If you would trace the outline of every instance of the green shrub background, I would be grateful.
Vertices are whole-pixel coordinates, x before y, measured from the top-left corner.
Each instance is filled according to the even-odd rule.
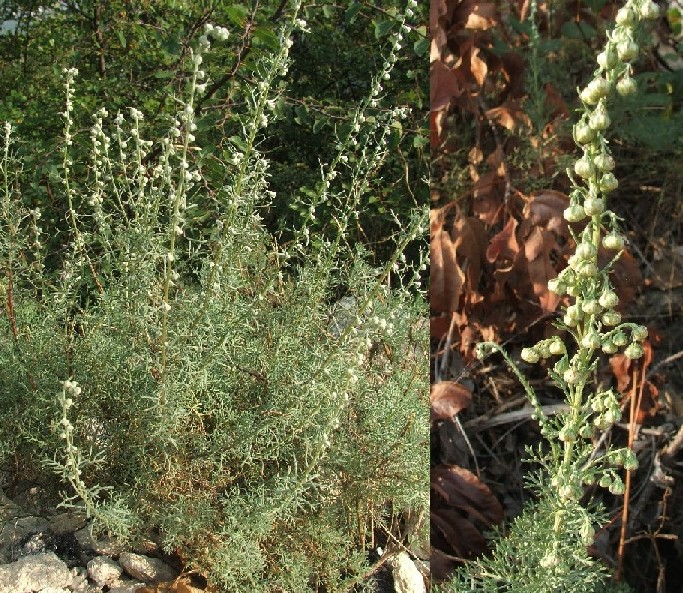
[[[104,45],[69,11],[44,18],[27,31],[23,88],[8,88],[0,103],[0,115],[19,122],[18,129],[5,128],[0,176],[0,292],[5,308],[0,320],[0,462],[8,473],[62,493],[63,505],[87,508],[97,528],[134,541],[158,532],[167,552],[175,549],[225,591],[345,591],[364,584],[372,527],[387,529],[394,512],[425,509],[428,477],[426,306],[421,288],[426,220],[419,198],[424,192],[421,120],[399,108],[423,97],[405,65],[420,48],[420,33],[395,8],[377,13],[352,1],[344,10],[325,5],[294,17],[287,7],[273,23],[268,2],[255,19],[254,47],[233,81],[204,103],[201,70],[214,81],[239,50],[238,37],[250,11],[209,6],[194,15],[187,3],[143,3],[134,18],[115,2],[100,7],[101,33],[108,35],[107,71],[125,74],[92,76]],[[318,119],[295,121],[296,106],[313,102],[290,94],[290,81],[304,78],[296,60],[308,41],[321,44],[319,30],[344,22],[365,41],[370,73],[361,72],[355,97],[328,97]],[[206,21],[229,26],[230,38],[195,60]],[[305,144],[287,141],[297,131],[319,147],[316,164],[301,159]],[[69,88],[64,98],[62,66],[90,51],[84,70],[66,75]],[[393,64],[394,86],[372,94],[373,86]],[[3,76],[18,65],[6,59],[11,46],[1,47]],[[290,36],[294,42],[289,58],[283,49]],[[374,215],[379,224],[365,230]],[[99,5],[83,3],[84,12]]]

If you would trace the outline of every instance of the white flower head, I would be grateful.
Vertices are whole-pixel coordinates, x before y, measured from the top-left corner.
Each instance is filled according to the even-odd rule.
[[[229,37],[229,33],[228,29],[218,26],[213,27],[212,35],[220,41],[226,41]]]

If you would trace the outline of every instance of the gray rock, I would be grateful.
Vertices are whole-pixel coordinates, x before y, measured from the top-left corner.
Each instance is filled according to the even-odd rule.
[[[20,556],[21,545],[31,536],[47,530],[48,522],[44,517],[33,516],[15,518],[4,524],[0,533],[0,563],[12,562]]]
[[[55,550],[55,545],[54,536],[48,531],[42,531],[28,537],[28,539],[22,544],[21,555],[33,554]]]
[[[90,561],[87,566],[88,574],[91,580],[95,582],[98,586],[102,587],[106,585],[111,586],[116,583],[122,574],[123,570],[117,562],[106,556],[98,556]]]
[[[44,553],[29,555],[9,564],[0,567],[0,593],[35,592],[50,588],[63,589],[69,587],[72,581],[72,575],[65,563],[60,560],[52,551]]]
[[[393,570],[394,585],[396,593],[426,593],[426,587],[422,575],[410,557],[406,552],[401,552],[389,561]]]
[[[6,522],[16,518],[21,515],[20,507],[9,498],[0,492],[0,523],[6,523]]]
[[[84,527],[86,523],[86,517],[84,513],[73,511],[68,511],[52,516],[49,520],[50,529],[57,535],[61,535],[75,532]]]
[[[91,533],[89,527],[84,527],[74,533],[77,541],[82,549],[92,550],[95,554],[110,556],[115,556],[121,553],[126,549],[123,545],[113,538],[106,536],[98,538],[94,538]]]
[[[27,487],[19,494],[13,498],[14,503],[18,505],[23,510],[22,515],[40,515],[44,509],[48,507],[50,498],[43,489],[36,486]]]
[[[178,575],[176,571],[161,560],[133,553],[125,552],[120,554],[119,559],[119,564],[131,577],[147,582],[173,581]]]

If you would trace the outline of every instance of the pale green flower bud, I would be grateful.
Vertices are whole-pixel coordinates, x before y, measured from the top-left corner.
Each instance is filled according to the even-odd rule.
[[[582,310],[587,314],[591,315],[595,315],[599,314],[602,310],[601,305],[594,299],[589,299],[584,302],[582,306]]]
[[[579,144],[588,144],[594,140],[596,136],[595,131],[588,125],[584,122],[578,122],[574,127],[574,137],[575,141]]]
[[[605,210],[605,200],[598,198],[587,198],[584,203],[584,209],[587,216],[596,216],[602,214]]]
[[[605,416],[601,414],[594,418],[593,422],[594,426],[601,430],[603,430],[609,427],[611,425],[606,420]]]
[[[595,166],[585,157],[583,157],[576,162],[574,168],[575,171],[578,176],[584,179],[588,179],[595,175]]]
[[[595,247],[592,243],[584,242],[577,246],[575,253],[581,259],[588,259],[595,256],[597,252]]]
[[[585,262],[578,271],[579,275],[586,278],[595,277],[598,272],[598,268],[594,263],[590,262]]]
[[[579,321],[579,320],[565,313],[563,317],[563,322],[566,326],[570,327],[574,327],[578,325]]]
[[[566,310],[567,315],[578,320],[580,320],[582,316],[582,310],[580,304],[576,303],[568,306]]]
[[[624,97],[634,95],[637,91],[637,82],[631,77],[626,75],[617,82],[616,89],[620,96]]]
[[[611,493],[615,495],[620,495],[624,493],[625,487],[622,481],[619,477],[616,477],[612,483],[608,488]]]
[[[607,309],[611,309],[615,307],[619,303],[619,299],[617,294],[613,291],[609,290],[605,290],[599,297],[599,303],[603,308]]]
[[[612,480],[610,476],[608,475],[604,475],[600,478],[599,483],[599,485],[604,488],[609,487],[612,485]]]
[[[586,218],[585,210],[582,206],[578,204],[574,204],[565,209],[563,213],[564,218],[569,222],[580,222]]]
[[[601,393],[595,395],[591,402],[591,409],[596,412],[601,412],[605,410],[605,402],[603,398]]]
[[[545,343],[541,343],[536,346],[538,350],[539,354],[542,359],[546,359],[550,357],[551,353],[547,342]]]
[[[597,103],[601,97],[597,95],[594,88],[593,89],[590,84],[580,92],[580,98],[583,102],[587,104],[592,105]]]
[[[552,292],[556,294],[561,295],[565,294],[567,289],[567,285],[559,278],[555,278],[548,281],[548,289]]]
[[[615,345],[613,341],[609,340],[605,340],[602,344],[601,348],[604,353],[607,354],[613,354],[617,352],[619,348]]]
[[[621,26],[628,27],[632,26],[635,22],[636,16],[632,9],[628,7],[623,7],[618,10],[616,17],[616,23]]]
[[[617,44],[617,53],[620,59],[626,62],[630,62],[638,56],[639,51],[639,47],[634,41],[630,40],[625,40]]]
[[[603,51],[599,53],[597,57],[597,62],[603,70],[613,69],[619,62],[618,55],[615,48],[613,44],[608,43]]]
[[[573,489],[571,485],[565,485],[560,488],[559,493],[561,497],[568,499],[573,499],[575,498],[574,493],[575,495],[574,487]]]
[[[625,333],[621,331],[618,331],[613,335],[612,340],[618,347],[622,347],[624,346],[628,343],[628,339]]]
[[[586,546],[590,546],[593,542],[595,535],[595,531],[589,518],[586,517],[582,523],[580,530],[580,535],[582,543]]]
[[[600,131],[604,130],[608,128],[611,122],[608,114],[602,102],[596,109],[589,117],[589,125],[593,130]]]
[[[618,251],[624,248],[624,240],[622,236],[613,232],[603,237],[602,242],[603,247],[607,249]]]
[[[602,343],[600,335],[596,331],[591,331],[584,336],[581,341],[581,345],[585,348],[592,349],[597,349],[601,347]]]
[[[540,561],[541,567],[545,569],[549,569],[557,567],[560,563],[560,559],[557,553],[552,552],[545,555]]]
[[[523,348],[521,354],[521,358],[526,362],[532,364],[539,362],[540,358],[539,352],[534,348]]]
[[[618,181],[614,174],[610,172],[606,172],[600,179],[599,182],[599,186],[600,190],[604,193],[608,193],[617,189],[618,185]]]
[[[611,88],[610,83],[606,79],[601,77],[597,77],[590,82],[588,86],[591,90],[594,96],[597,96],[599,100],[599,98],[604,98],[608,96]]]
[[[562,355],[566,353],[566,347],[564,343],[558,338],[554,340],[549,344],[549,352],[553,355]]]
[[[630,449],[626,449],[624,457],[624,468],[629,471],[633,471],[637,469],[639,464],[636,454]]]
[[[600,171],[607,172],[614,170],[615,166],[615,162],[614,158],[610,155],[602,153],[595,157],[594,162],[595,165]]]
[[[610,310],[604,312],[601,318],[604,325],[612,327],[618,325],[621,321],[621,315],[618,311]]]
[[[582,258],[577,252],[569,257],[568,261],[568,265],[571,269],[578,270],[583,264],[586,258]]]
[[[579,373],[573,368],[568,368],[563,374],[563,378],[565,382],[569,385],[575,385],[579,383],[581,377]]]
[[[640,342],[644,341],[648,336],[648,329],[644,326],[638,326],[632,329],[632,337],[634,341]]]
[[[659,17],[659,7],[655,3],[651,1],[647,1],[642,4],[640,8],[640,13],[643,19],[653,20]]]
[[[640,344],[634,342],[629,345],[624,352],[624,355],[631,360],[641,358],[643,354],[643,350]]]
[[[565,426],[559,431],[558,436],[559,440],[563,442],[575,442],[577,434],[576,431]]]
[[[610,425],[613,424],[621,419],[621,414],[619,409],[613,410],[615,409],[609,409],[605,411],[604,418],[606,423]]]

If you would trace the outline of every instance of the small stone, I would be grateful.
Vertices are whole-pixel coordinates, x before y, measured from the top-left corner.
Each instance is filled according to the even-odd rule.
[[[120,553],[119,559],[119,563],[124,570],[134,578],[149,582],[173,581],[179,573],[161,560],[141,555],[128,552]]]
[[[125,579],[125,581],[121,581],[116,585],[109,588],[109,593],[137,593],[138,589],[145,586],[145,583],[134,580]]]
[[[97,556],[87,564],[88,575],[95,583],[101,587],[105,586],[110,586],[116,582],[120,577],[123,571],[120,565],[112,559],[106,556]]]
[[[396,593],[426,593],[426,586],[422,575],[410,557],[406,552],[401,552],[390,561],[393,571],[394,585]]]
[[[54,551],[55,547],[54,536],[49,532],[40,532],[29,536],[27,540],[22,545],[22,555],[32,554],[49,551]]]
[[[115,556],[121,553],[125,550],[124,546],[113,538],[106,536],[95,539],[87,526],[75,532],[75,536],[78,543],[82,549],[92,550],[95,554],[110,556]]]
[[[72,582],[70,586],[72,593],[88,593],[89,585],[90,587],[87,577],[87,573],[81,568],[74,568],[71,570],[72,578]]]

